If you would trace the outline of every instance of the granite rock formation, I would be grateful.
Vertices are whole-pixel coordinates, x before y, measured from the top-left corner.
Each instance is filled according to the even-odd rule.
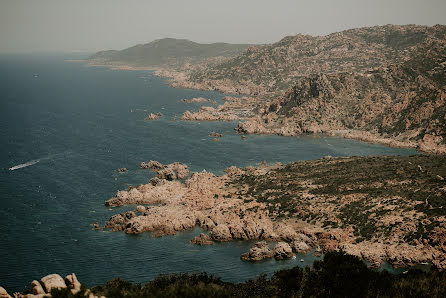
[[[133,234],[152,232],[154,236],[171,235],[183,230],[199,227],[209,232],[193,239],[192,243],[203,244],[235,240],[259,240],[283,242],[271,251],[276,258],[290,258],[293,252],[300,254],[309,252],[316,248],[316,254],[336,250],[342,250],[362,258],[377,266],[387,261],[396,266],[408,266],[423,262],[430,262],[441,268],[446,268],[444,202],[445,190],[444,181],[446,174],[444,156],[419,156],[405,157],[360,157],[340,158],[328,157],[313,161],[296,162],[287,165],[277,164],[243,168],[229,167],[221,177],[207,172],[194,173],[183,183],[177,180],[163,182],[155,185],[150,183],[125,191],[120,191],[105,204],[112,206],[121,206],[127,204],[141,204],[149,206],[138,206],[135,211],[122,212],[111,217],[104,227]],[[252,251],[243,256],[243,260],[263,258],[270,254],[265,245],[258,244]]]

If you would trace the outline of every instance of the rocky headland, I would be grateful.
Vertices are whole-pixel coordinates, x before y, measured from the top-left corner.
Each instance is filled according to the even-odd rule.
[[[207,172],[193,173],[184,183],[176,179],[158,179],[156,184],[151,182],[134,187],[127,191],[119,191],[116,196],[105,202],[109,206],[120,206],[128,204],[138,204],[135,210],[116,214],[107,221],[103,228],[133,234],[152,232],[154,236],[169,235],[198,226],[208,231],[192,239],[192,243],[204,245],[237,239],[278,242],[273,249],[263,242],[257,244],[241,258],[245,260],[257,260],[272,257],[280,259],[316,250],[316,253],[341,250],[364,259],[374,266],[379,266],[386,261],[395,266],[400,267],[429,262],[442,269],[446,267],[446,215],[444,205],[445,197],[446,158],[439,156],[420,156],[405,157],[359,157],[337,158],[328,157],[314,161],[297,162],[286,165],[278,164],[267,166],[241,168],[231,167],[225,170],[225,175],[219,176]]]

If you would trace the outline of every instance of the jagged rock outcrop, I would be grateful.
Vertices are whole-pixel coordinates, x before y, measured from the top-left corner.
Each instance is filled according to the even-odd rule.
[[[306,243],[302,241],[293,241],[291,244],[292,249],[297,253],[299,254],[303,254],[307,253],[312,250],[312,247],[311,247]]]
[[[156,177],[160,179],[164,179],[170,181],[178,179],[185,179],[187,178],[189,174],[189,170],[187,165],[182,164],[182,163],[175,162],[170,164],[165,166],[165,167],[158,171]]]
[[[253,247],[248,252],[241,255],[241,259],[243,260],[250,261],[259,261],[264,259],[273,257],[274,256],[274,252],[270,249],[267,242],[265,241],[262,241],[255,243]]]
[[[179,179],[186,179],[189,173],[188,166],[184,164],[177,162],[172,163],[167,165],[162,164],[159,162],[150,160],[148,163],[142,162],[140,167],[144,169],[150,169],[157,172],[156,178],[160,179],[169,180],[169,181]]]
[[[284,242],[279,242],[275,245],[274,249],[270,249],[268,243],[265,241],[260,241],[255,244],[248,252],[241,255],[241,260],[253,261],[257,261],[273,257],[278,260],[288,259],[294,256],[294,254],[291,247],[288,243]]]
[[[50,293],[52,289],[65,288],[67,287],[64,280],[60,275],[56,274],[51,274],[46,276],[41,279],[41,283],[46,293]]]
[[[203,233],[199,233],[201,234],[195,237],[191,240],[191,243],[194,244],[202,246],[209,245],[213,245],[214,243],[209,235]]]
[[[231,232],[228,226],[224,224],[218,224],[220,225],[216,226],[211,230],[210,235],[211,239],[217,241],[223,242],[224,241],[228,241],[232,240],[232,237]]]
[[[232,167],[225,170],[225,175],[219,176],[206,172],[194,173],[183,183],[177,180],[154,184],[150,183],[117,193],[116,197],[107,201],[107,205],[118,206],[129,204],[149,204],[153,206],[137,206],[135,210],[113,215],[103,227],[135,234],[151,231],[154,236],[170,235],[183,230],[199,227],[209,232],[193,239],[192,243],[209,244],[213,241],[250,240],[267,240],[281,243],[272,252],[278,259],[292,257],[294,252],[300,254],[316,250],[315,255],[337,250],[341,250],[364,259],[375,267],[387,261],[396,266],[408,266],[422,262],[431,262],[443,269],[446,264],[444,221],[442,198],[445,194],[442,162],[446,157],[425,155],[406,157],[327,157],[314,161],[304,161],[283,165],[279,163],[272,165],[262,163],[257,167],[236,168]],[[255,259],[268,255],[266,247],[259,244],[252,254],[245,254],[243,259]]]
[[[275,259],[279,260],[286,259],[290,258],[294,256],[294,254],[291,247],[288,243],[284,242],[280,242],[278,243],[277,243],[273,250],[274,256]]]
[[[165,168],[165,165],[164,165],[157,161],[150,160],[148,163],[144,162],[143,161],[140,165],[141,168],[146,169],[151,169],[156,171]]]
[[[159,119],[162,115],[162,114],[163,113],[159,112],[155,114],[154,113],[150,113],[145,119],[146,120],[150,120],[148,121],[155,120]]]

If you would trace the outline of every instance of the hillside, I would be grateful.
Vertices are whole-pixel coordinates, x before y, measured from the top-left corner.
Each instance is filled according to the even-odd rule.
[[[236,85],[245,93],[254,94],[282,91],[292,86],[296,80],[300,77],[322,72],[326,74],[342,72],[363,72],[374,68],[402,62],[418,47],[435,40],[445,40],[446,26],[439,25],[431,27],[412,25],[401,26],[387,25],[381,26],[353,29],[322,36],[299,35],[286,37],[274,44],[248,49],[241,55],[204,70],[200,69],[191,73],[189,80],[198,84],[204,84],[210,86],[217,86],[223,81]],[[247,86],[253,86],[258,87],[245,90]]]
[[[287,37],[275,44],[248,49],[243,53],[220,64],[194,70],[186,76],[174,76],[171,84],[175,86],[204,89],[215,89],[227,92],[251,94],[249,100],[241,103],[226,104],[215,109],[203,108],[198,112],[183,115],[182,120],[246,120],[235,128],[240,133],[275,134],[287,136],[323,132],[395,146],[412,147],[428,152],[446,153],[446,26],[437,25],[432,27],[410,25],[404,26],[388,26],[353,29],[320,37],[302,36]],[[251,115],[251,118],[239,117],[239,110],[243,110],[245,115]]]
[[[183,39],[164,38],[150,42],[151,43],[137,45],[120,51],[113,50],[107,51],[101,51],[89,57],[86,61],[91,64],[116,66],[123,65],[134,67],[180,67],[187,63],[198,63],[218,58],[225,58],[235,56],[251,45],[245,44],[234,44],[222,43],[202,44]]]
[[[415,51],[410,59],[400,64],[395,64],[362,72],[322,73],[299,78],[285,94],[262,107],[259,111],[260,117],[255,117],[251,121],[239,124],[238,131],[242,133],[271,133],[285,135],[294,135],[306,132],[327,132],[338,130],[354,129],[373,132],[380,136],[392,138],[402,142],[427,142],[433,145],[445,144],[446,138],[446,41],[431,41]]]

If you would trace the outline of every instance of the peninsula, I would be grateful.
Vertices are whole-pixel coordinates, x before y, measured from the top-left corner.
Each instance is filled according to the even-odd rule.
[[[168,77],[171,86],[237,93],[245,96],[226,96],[221,106],[202,106],[199,111],[184,111],[181,121],[240,121],[234,130],[241,134],[272,134],[294,136],[304,133],[325,133],[398,147],[412,147],[424,152],[438,154],[406,157],[372,157],[324,158],[320,160],[244,168],[229,167],[221,177],[207,172],[189,174],[179,164],[148,166],[159,173],[150,182],[118,193],[105,204],[109,206],[139,205],[136,210],[114,215],[103,227],[128,233],[152,232],[156,237],[199,226],[209,232],[190,240],[195,244],[208,245],[216,241],[229,241],[233,239],[254,239],[278,242],[274,248],[261,241],[241,258],[248,260],[258,260],[269,257],[288,258],[297,253],[313,251],[318,253],[341,250],[364,259],[376,267],[386,261],[398,267],[428,262],[443,270],[446,266],[445,178],[446,128],[446,26],[388,25],[347,30],[325,36],[298,35],[286,37],[274,44],[247,47],[238,46],[223,57],[220,50],[199,59],[184,59],[185,51],[179,58],[158,63],[156,75]],[[152,62],[147,56],[143,62],[129,50],[95,54],[86,61],[93,65],[103,60],[105,65],[149,66]],[[150,57],[156,44],[169,43],[173,40],[159,40],[146,45],[146,51]]]
[[[237,239],[246,240],[256,239],[277,242],[274,249],[270,250],[266,243],[258,243],[242,259],[251,260],[260,260],[267,257],[290,258],[296,253],[307,253],[313,250],[317,253],[341,250],[364,259],[377,268],[385,261],[398,268],[428,262],[442,269],[446,268],[446,211],[444,204],[446,197],[446,156],[417,155],[408,157],[349,157],[339,158],[327,157],[313,161],[296,162],[285,165],[279,164],[242,168],[231,167],[225,170],[226,175],[218,176],[208,172],[194,173],[183,183],[179,180],[187,178],[189,173],[187,166],[177,163],[165,165],[152,161],[141,166],[158,172],[149,183],[119,192],[104,204],[108,206],[138,205],[134,211],[129,211],[112,216],[103,228],[133,234],[149,232],[158,237],[198,226],[209,232],[191,240],[196,244],[204,245]]]

